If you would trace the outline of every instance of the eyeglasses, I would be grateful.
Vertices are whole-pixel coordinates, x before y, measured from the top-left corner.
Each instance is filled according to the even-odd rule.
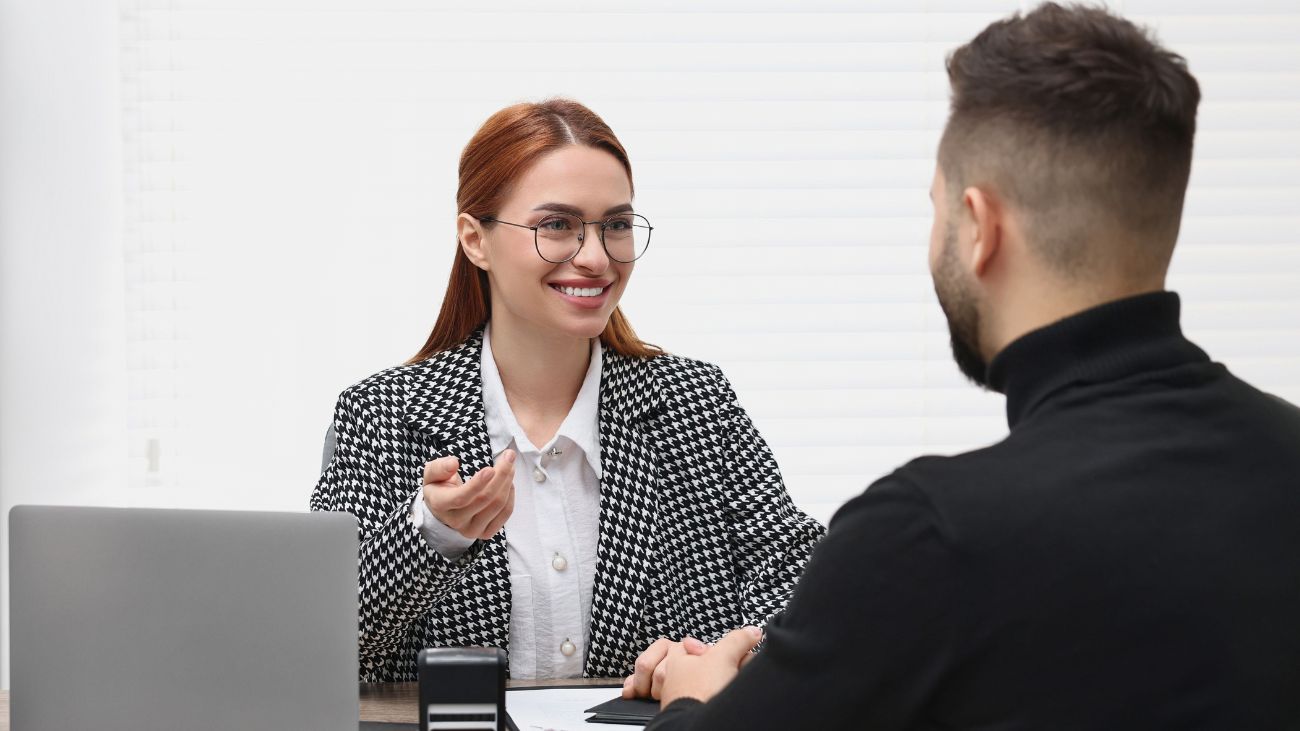
[[[551,213],[533,226],[508,222],[492,217],[482,217],[480,221],[498,223],[533,230],[535,247],[541,258],[552,263],[563,263],[571,260],[577,256],[585,241],[586,225],[598,225],[601,243],[611,260],[628,264],[641,257],[647,250],[653,228],[645,217],[638,214],[622,213],[614,215],[603,221],[584,221],[578,216],[561,213]]]

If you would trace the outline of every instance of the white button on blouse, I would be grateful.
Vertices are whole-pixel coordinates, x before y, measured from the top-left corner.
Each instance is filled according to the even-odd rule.
[[[535,447],[515,420],[491,352],[489,327],[484,333],[481,366],[485,415],[492,455],[513,448],[518,454],[515,472],[515,506],[505,525],[511,586],[509,667],[512,679],[581,677],[590,633],[590,610],[594,581],[599,520],[601,470],[598,413],[602,352],[598,338],[593,340],[589,366],[577,398],[555,436],[545,445]],[[412,519],[431,546],[450,559],[460,556],[473,542],[436,520],[418,492],[412,504]]]

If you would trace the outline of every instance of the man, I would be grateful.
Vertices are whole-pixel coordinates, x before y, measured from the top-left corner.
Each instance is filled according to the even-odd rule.
[[[668,648],[659,683],[640,672],[628,682],[629,694],[655,685],[664,707],[650,729],[1300,729],[1300,410],[1239,380],[1181,335],[1178,295],[1163,290],[1189,174],[1199,88],[1183,61],[1107,10],[1048,4],[992,25],[948,59],[953,99],[931,192],[935,210],[929,260],[959,366],[972,380],[1006,394],[1010,435],[997,445],[954,457],[917,459],[880,480],[838,511],[785,611],[769,624],[764,651],[751,656],[758,632],[735,631],[710,648],[692,640]]]

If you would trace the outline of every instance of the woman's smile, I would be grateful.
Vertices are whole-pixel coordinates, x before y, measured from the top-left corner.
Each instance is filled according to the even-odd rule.
[[[575,307],[586,309],[598,309],[604,306],[609,298],[613,282],[606,280],[565,280],[548,282],[548,287],[564,301]]]

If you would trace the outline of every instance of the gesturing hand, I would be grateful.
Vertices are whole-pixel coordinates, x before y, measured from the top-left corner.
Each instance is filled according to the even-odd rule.
[[[488,540],[500,530],[513,510],[514,500],[514,466],[516,457],[513,450],[506,450],[494,465],[480,470],[465,484],[458,475],[459,462],[456,457],[444,457],[425,463],[423,478],[423,498],[430,511],[438,520],[467,538]]]

